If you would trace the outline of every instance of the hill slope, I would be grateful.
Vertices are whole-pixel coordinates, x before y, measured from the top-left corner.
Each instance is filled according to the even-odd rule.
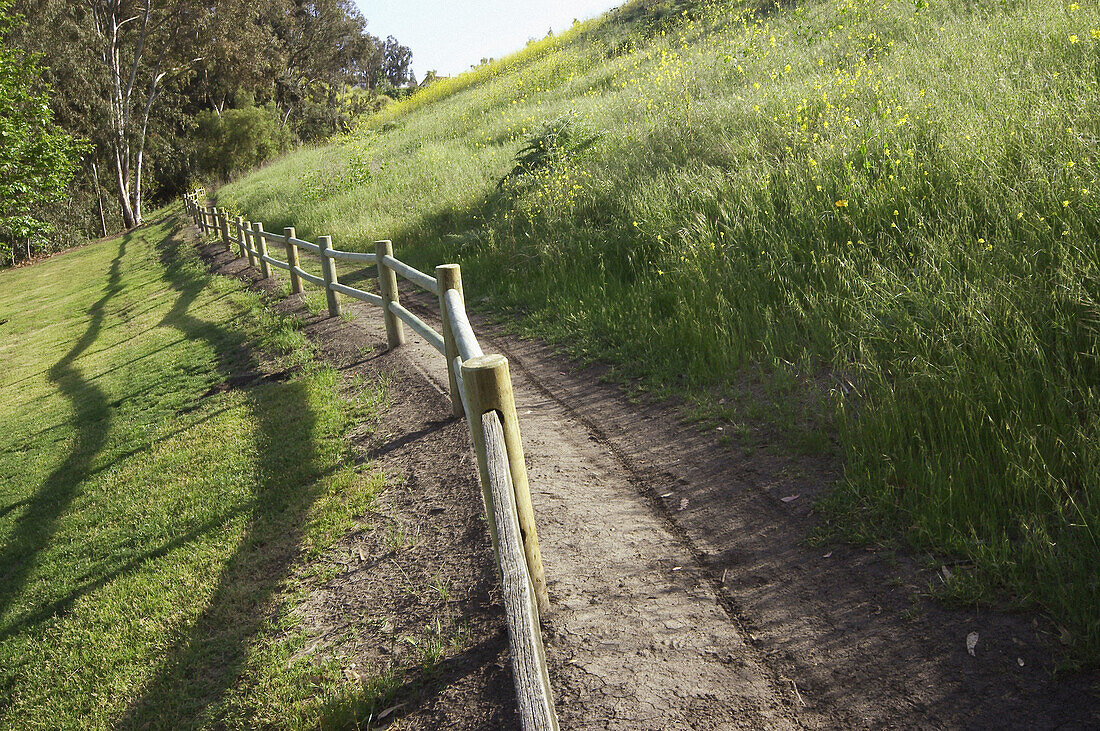
[[[997,589],[1022,606],[1041,606],[1059,622],[1078,659],[1094,664],[1100,656],[1100,590],[1093,567],[1100,550],[1100,256],[1097,251],[1100,183],[1100,12],[1094,2],[957,3],[847,1],[776,5],[639,2],[394,105],[337,144],[296,153],[220,191],[220,201],[272,226],[295,225],[301,235],[331,234],[342,248],[366,248],[374,238],[391,238],[402,256],[422,265],[458,260],[489,307],[519,314],[522,327],[659,389],[678,389],[700,400],[704,416],[731,419],[750,436],[756,422],[771,419],[798,449],[829,450],[835,433],[848,476],[828,500],[830,523],[842,535],[872,540],[897,535],[962,559],[945,592],[967,601],[990,600]],[[779,416],[736,396],[749,377],[767,382]]]

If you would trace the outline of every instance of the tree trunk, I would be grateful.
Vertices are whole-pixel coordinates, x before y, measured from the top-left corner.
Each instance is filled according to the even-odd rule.
[[[103,201],[103,196],[99,181],[96,162],[93,159],[92,164],[93,177],[96,190],[99,216],[101,224],[102,236],[106,239],[107,231]]]
[[[116,182],[119,199],[121,216],[123,220],[124,228],[129,229],[133,228],[137,225],[130,196],[128,176],[124,168],[121,150],[115,149]]]
[[[139,149],[136,162],[134,194],[133,206],[136,224],[140,226],[143,221],[142,212],[142,181],[143,159],[143,150]]]

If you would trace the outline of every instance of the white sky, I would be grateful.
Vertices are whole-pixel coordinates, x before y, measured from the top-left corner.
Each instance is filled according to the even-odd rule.
[[[568,28],[574,19],[584,20],[594,17],[624,1],[594,0],[571,0],[519,2],[504,0],[470,0],[466,2],[434,2],[430,0],[356,0],[368,22],[367,31],[381,39],[391,35],[413,52],[412,67],[419,81],[428,70],[436,70],[440,75],[451,76],[466,70],[483,58],[499,58],[522,48],[531,37],[541,38],[551,29],[557,34]]]

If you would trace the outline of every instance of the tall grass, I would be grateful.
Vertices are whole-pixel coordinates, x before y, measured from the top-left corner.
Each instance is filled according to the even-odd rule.
[[[398,108],[330,147],[289,157],[219,193],[254,217],[334,236],[345,246],[391,237],[402,256],[423,264],[462,262],[473,300],[486,296],[499,309],[521,308],[526,326],[583,354],[617,363],[621,372],[698,394],[733,383],[746,366],[822,385],[838,419],[847,478],[827,502],[837,530],[864,539],[900,534],[913,543],[963,557],[974,566],[956,588],[971,599],[1005,594],[1022,607],[1041,607],[1063,626],[1079,661],[1100,662],[1100,400],[1100,226],[1100,10],[1095,2],[909,2],[843,0],[768,7],[731,3],[629,6],[498,72]],[[596,146],[502,185],[516,152],[550,121],[567,114],[602,135]],[[326,186],[321,195],[302,195],[318,179]]]

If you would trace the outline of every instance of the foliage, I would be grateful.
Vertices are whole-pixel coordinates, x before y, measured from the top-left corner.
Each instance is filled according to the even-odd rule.
[[[63,0],[6,0],[29,21],[15,27],[9,37],[12,47],[40,54],[46,82],[53,86],[52,106],[57,124],[69,134],[92,141],[95,150],[65,211],[54,211],[50,219],[71,226],[81,221],[83,229],[58,232],[71,241],[94,233],[86,224],[99,219],[94,213],[99,193],[91,175],[91,163],[97,163],[102,189],[116,200],[104,203],[109,229],[132,225],[141,219],[144,200],[163,201],[186,190],[192,182],[192,161],[209,155],[209,138],[199,147],[197,117],[203,111],[218,113],[242,106],[233,102],[241,94],[252,97],[255,106],[276,109],[276,118],[295,140],[316,141],[347,130],[357,115],[377,110],[379,93],[397,95],[410,80],[411,51],[393,38],[380,39],[366,32],[366,21],[352,0],[274,0],[262,4],[244,0],[160,0],[150,3],[122,0],[88,3]]]
[[[40,89],[39,79],[40,73],[32,57],[7,47],[5,43],[0,49],[0,260],[9,260],[13,265],[18,256],[30,259],[38,239],[51,232],[45,214],[47,206],[61,199],[74,173],[82,146],[54,125],[46,93]],[[0,38],[13,21],[8,0],[0,0]]]
[[[290,131],[280,123],[277,111],[272,103],[265,107],[249,106],[238,109],[230,109],[220,113],[209,111],[201,112],[196,119],[196,133],[199,167],[202,173],[226,180],[235,174],[259,165],[289,148],[291,141]]]
[[[347,244],[387,238],[420,268],[460,261],[472,299],[515,313],[525,327],[582,355],[612,362],[617,373],[703,400],[716,391],[733,391],[748,370],[829,404],[818,444],[839,440],[847,475],[828,502],[826,522],[837,534],[862,540],[897,540],[955,556],[986,592],[1058,621],[1077,661],[1100,663],[1100,591],[1094,566],[1100,551],[1100,257],[1100,8],[1055,0],[966,4],[817,0],[778,6],[723,1],[670,12],[671,3],[630,4],[606,18],[457,78],[439,81],[384,110],[361,136],[329,148],[302,151],[218,193],[258,218],[298,227],[299,235],[330,234]],[[535,129],[573,110],[602,133],[586,154],[540,172],[512,196],[495,188]],[[306,172],[353,157],[371,161],[382,173],[313,202],[297,193]]]

